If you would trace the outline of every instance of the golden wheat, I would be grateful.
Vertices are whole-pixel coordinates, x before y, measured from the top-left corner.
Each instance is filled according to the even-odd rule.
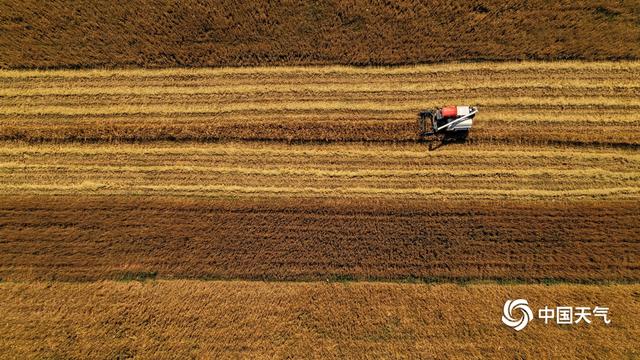
[[[509,358],[520,357],[619,358],[640,356],[637,345],[640,330],[637,324],[640,308],[635,298],[640,290],[638,285],[592,286],[578,285],[497,285],[493,284],[449,285],[370,283],[295,283],[175,281],[146,282],[46,283],[0,283],[1,318],[0,357],[20,357],[116,357],[120,354],[136,354],[151,358],[204,356],[219,357],[269,357],[280,356],[334,358],[369,356],[384,358],[412,357]],[[523,332],[517,333],[500,323],[503,302],[512,297],[526,298],[535,310],[544,306],[608,306],[612,323],[608,326],[595,318],[591,324],[576,324],[569,328],[533,320]],[[133,264],[126,268],[134,272],[139,267]]]

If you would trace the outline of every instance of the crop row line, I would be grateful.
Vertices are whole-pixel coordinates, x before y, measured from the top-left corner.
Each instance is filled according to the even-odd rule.
[[[35,107],[23,105],[6,106],[0,109],[0,114],[11,115],[28,115],[49,114],[68,115],[85,114],[89,115],[104,114],[142,114],[149,113],[170,114],[227,112],[245,110],[277,110],[284,111],[307,110],[359,110],[380,109],[403,110],[415,110],[424,106],[424,101],[412,101],[399,103],[388,101],[372,102],[374,101],[312,101],[300,102],[296,101],[261,103],[257,103],[249,101],[226,104],[187,105],[179,104],[147,105],[132,105],[124,104],[104,106],[89,106],[80,103],[76,106],[41,106]],[[548,98],[514,97],[509,99],[491,98],[474,98],[454,99],[450,101],[462,103],[473,104],[480,106],[489,105],[515,106],[522,105],[553,105],[596,106],[601,105],[625,108],[640,108],[640,97],[562,97]]]
[[[509,170],[505,169],[473,170],[417,169],[408,170],[404,169],[391,169],[341,170],[330,170],[309,168],[305,169],[297,168],[280,168],[260,169],[244,167],[225,167],[186,165],[155,165],[133,166],[101,165],[81,165],[75,164],[71,165],[57,164],[24,164],[13,162],[0,163],[0,173],[21,170],[77,171],[96,172],[192,172],[251,175],[269,175],[273,176],[286,175],[307,175],[327,177],[404,177],[441,175],[455,177],[473,177],[532,176],[536,177],[550,175],[556,177],[603,177],[621,179],[630,179],[635,180],[640,179],[640,173],[613,171],[598,168],[580,169],[568,169],[564,170],[544,168],[540,169],[531,169]]]
[[[143,86],[139,85],[110,87],[106,84],[91,83],[95,86],[75,86],[46,88],[40,87],[36,84],[28,88],[17,88],[5,87],[0,90],[0,97],[18,97],[64,95],[68,96],[77,95],[190,95],[264,93],[296,93],[300,92],[321,93],[347,92],[354,93],[412,93],[441,91],[444,84],[434,83],[421,83],[409,84],[405,83],[383,84],[368,84],[363,82],[348,85],[318,84],[309,83],[297,85],[285,84],[253,85],[188,86]],[[472,84],[468,82],[447,82],[445,87],[449,90],[489,90],[504,89],[509,90],[528,89],[561,89],[565,90],[620,89],[640,89],[640,85],[637,81],[621,82],[614,82],[603,84],[590,81],[577,81],[565,80],[551,83],[537,80],[533,81],[524,80],[515,82],[485,82],[479,81]]]
[[[46,114],[5,114],[9,119],[3,121],[4,125],[25,126],[41,125],[92,124],[99,122],[108,122],[112,124],[128,124],[132,125],[141,124],[204,126],[215,124],[284,124],[302,124],[312,122],[316,124],[361,124],[374,125],[395,123],[402,124],[413,121],[417,118],[417,114],[411,113],[401,118],[393,116],[385,119],[336,116],[329,114],[323,117],[324,112],[308,116],[304,114],[287,114],[282,116],[260,115],[247,116],[236,111],[228,112],[196,113],[209,115],[211,117],[188,117],[194,113],[179,113],[178,117],[166,116],[173,113],[160,113],[155,117],[131,116],[123,117],[118,114],[51,114],[59,117],[43,119],[37,116]],[[560,113],[552,117],[537,114],[500,112],[483,111],[482,122],[492,124],[496,122],[532,124],[540,123],[567,124],[573,123],[577,126],[596,125],[611,127],[616,126],[640,126],[640,118],[632,111],[613,115],[609,113],[591,114],[585,114],[579,111],[575,112]],[[114,115],[115,117],[106,118],[100,115]]]
[[[83,77],[147,76],[217,76],[247,74],[252,75],[312,75],[341,74],[378,75],[411,74],[456,72],[473,70],[494,71],[510,71],[514,72],[532,70],[548,71],[561,70],[587,71],[592,70],[603,70],[607,71],[620,70],[630,71],[640,69],[640,61],[598,61],[594,62],[576,61],[556,61],[550,62],[534,61],[516,62],[455,63],[420,65],[397,67],[364,67],[342,66],[285,66],[255,67],[187,68],[153,69],[112,69],[68,70],[0,70],[0,78],[51,77],[62,77],[66,78]]]
[[[339,188],[290,187],[260,186],[210,185],[117,185],[86,181],[81,183],[69,185],[55,184],[0,184],[0,188],[6,194],[64,194],[141,195],[157,193],[168,195],[214,196],[250,195],[275,196],[279,195],[288,196],[311,196],[316,195],[329,197],[334,196],[412,196],[416,197],[461,196],[489,197],[555,198],[582,197],[608,197],[612,196],[637,198],[640,194],[640,187],[621,187],[582,189],[552,190],[532,189],[453,189],[431,188],[375,188],[361,187]]]
[[[470,156],[483,158],[494,157],[499,159],[520,157],[534,160],[551,157],[569,160],[575,158],[600,159],[608,159],[616,161],[640,161],[640,154],[636,151],[605,149],[587,149],[568,153],[562,149],[550,149],[543,147],[501,146],[506,149],[499,149],[477,145],[460,148],[443,148],[436,152],[425,151],[424,147],[416,145],[393,145],[379,146],[344,144],[289,145],[275,144],[250,144],[234,142],[224,143],[201,143],[181,144],[161,143],[150,145],[124,144],[40,144],[30,145],[11,142],[0,144],[0,155],[26,155],[35,156],[68,154],[69,155],[117,155],[177,155],[181,156],[200,155],[225,156],[236,155],[254,155],[294,157],[365,157],[388,158],[433,158]]]

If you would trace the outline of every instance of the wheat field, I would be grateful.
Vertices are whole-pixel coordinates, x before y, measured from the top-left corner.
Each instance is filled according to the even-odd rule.
[[[370,356],[387,358],[408,357],[465,359],[476,358],[634,358],[640,356],[637,344],[640,328],[636,320],[640,314],[639,285],[586,286],[582,285],[508,285],[480,284],[463,286],[448,284],[437,285],[373,283],[294,283],[172,280],[150,283],[128,282],[0,284],[1,317],[0,355],[4,358],[38,357],[109,358],[133,357],[147,359],[170,357],[259,357],[337,358]],[[533,323],[524,331],[517,333],[500,324],[501,304],[505,298],[526,297],[532,306],[551,304],[579,305],[587,303],[610,305],[613,325],[605,327],[599,320],[570,328],[553,324]]]
[[[188,69],[0,70],[0,301],[10,305],[0,308],[0,357],[86,357],[239,356],[262,357],[311,354],[323,358],[352,356],[360,348],[377,357],[404,357],[414,353],[427,357],[636,357],[640,254],[640,63],[635,61],[605,62],[553,62],[458,63],[387,68],[360,68],[343,66]],[[540,303],[606,302],[612,309],[615,326],[574,329],[533,327],[518,335],[498,322],[505,298],[518,296]],[[417,133],[416,116],[422,108],[464,103],[480,109],[468,141],[433,147]]]
[[[392,68],[316,67],[298,67],[140,70],[26,71],[0,71],[0,118],[3,122],[0,139],[34,141],[144,141],[171,140],[188,141],[243,140],[333,141],[414,141],[419,138],[414,124],[419,109],[451,103],[477,105],[483,113],[472,136],[473,143],[597,145],[637,148],[639,122],[635,113],[640,107],[640,64],[636,62],[524,62],[510,63],[454,64]]]

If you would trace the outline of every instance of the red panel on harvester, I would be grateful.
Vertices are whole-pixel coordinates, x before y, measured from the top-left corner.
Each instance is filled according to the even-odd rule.
[[[446,106],[441,109],[442,116],[445,117],[456,117],[457,115],[457,110],[456,106]]]

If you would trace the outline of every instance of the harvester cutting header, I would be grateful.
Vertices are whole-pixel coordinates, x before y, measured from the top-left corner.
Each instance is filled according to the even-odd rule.
[[[473,123],[473,119],[478,111],[476,107],[466,106],[447,106],[442,108],[425,110],[420,112],[418,122],[419,129],[422,136],[438,135],[444,138],[465,139]]]

